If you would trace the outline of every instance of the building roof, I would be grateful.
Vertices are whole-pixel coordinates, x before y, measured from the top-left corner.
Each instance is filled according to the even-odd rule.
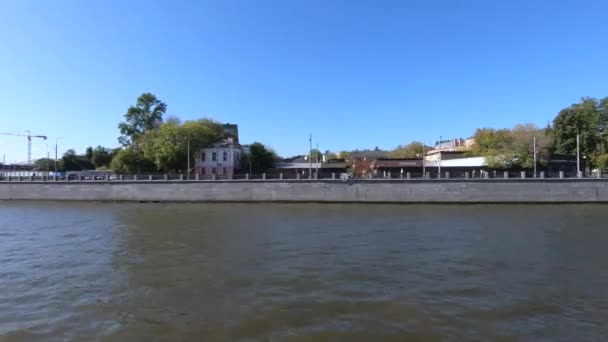
[[[329,162],[325,163],[322,163],[321,165],[321,169],[346,169],[347,167],[347,163],[345,162]]]
[[[283,159],[283,162],[290,163],[309,163],[308,156],[306,155],[299,155],[292,157]]]
[[[280,162],[276,164],[275,169],[307,169],[311,167],[314,169],[318,168],[325,169],[342,168],[346,168],[347,164],[345,161],[337,159],[333,159],[328,162],[324,163],[319,162],[319,163],[314,162],[310,163],[307,156],[297,156],[295,157],[287,158]]]
[[[461,155],[465,154],[469,151],[461,150],[463,151],[444,150],[440,150],[434,149],[436,150],[431,150],[426,153],[428,155],[432,155],[440,153],[443,155],[447,155],[449,154],[456,155],[460,154]]]
[[[205,149],[220,148],[248,148],[248,145],[241,145],[237,143],[231,138],[227,138],[215,143],[211,146],[203,147],[199,149],[203,150]]]
[[[314,163],[304,162],[306,163],[298,162],[286,162],[282,161],[284,162],[280,162],[275,165],[275,169],[307,169],[312,167],[313,169],[320,168],[322,167],[322,163]]]
[[[472,157],[470,158],[464,158],[445,160],[441,160],[441,167],[481,167],[486,166],[486,162],[485,157]],[[426,164],[428,166],[435,166],[439,165],[439,162],[431,162],[427,161]]]
[[[423,164],[422,159],[418,158],[380,158],[372,162],[371,168],[392,167],[422,167]]]
[[[376,157],[378,158],[387,157],[389,153],[389,151],[385,151],[379,150],[381,151],[377,151],[373,150],[375,151],[355,151],[350,153],[350,157]]]

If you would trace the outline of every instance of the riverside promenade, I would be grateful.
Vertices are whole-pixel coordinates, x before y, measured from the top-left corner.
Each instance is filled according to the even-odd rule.
[[[362,180],[321,179],[317,180],[297,179],[183,180],[157,179],[140,177],[135,180],[64,180],[20,178],[0,181],[0,200],[100,201],[186,202],[318,202],[373,203],[581,203],[608,203],[608,180],[600,178],[570,178],[560,179],[522,178],[432,179],[384,179]]]

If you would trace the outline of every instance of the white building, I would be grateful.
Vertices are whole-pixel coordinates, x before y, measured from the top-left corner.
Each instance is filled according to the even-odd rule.
[[[469,167],[474,168],[481,168],[487,166],[486,157],[470,157],[468,158],[464,158],[452,159],[437,161],[427,162],[426,165],[429,166],[438,166],[440,162],[442,168],[465,168]]]
[[[202,175],[216,175],[219,177],[224,177],[231,178],[234,174],[235,170],[239,169],[241,165],[241,159],[243,155],[249,153],[249,148],[235,143],[230,137],[224,141],[213,146],[214,147],[203,148],[199,150],[195,158],[195,173]]]

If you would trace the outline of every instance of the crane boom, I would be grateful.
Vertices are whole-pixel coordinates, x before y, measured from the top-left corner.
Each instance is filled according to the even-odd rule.
[[[29,130],[25,131],[29,134],[25,135],[23,134],[7,133],[0,133],[0,135],[19,136],[26,137],[28,140],[28,164],[31,164],[31,138],[40,138],[46,141],[47,137],[48,136],[42,135],[31,135]]]

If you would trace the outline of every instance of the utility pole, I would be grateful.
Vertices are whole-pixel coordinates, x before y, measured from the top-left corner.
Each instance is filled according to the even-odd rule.
[[[536,138],[534,135],[533,140],[533,149],[534,157],[533,155],[534,163],[534,178],[538,177],[537,176],[537,159],[536,142]]]
[[[577,178],[580,178],[580,135],[578,129],[577,130],[576,142],[577,144]]]
[[[310,132],[309,141],[309,179],[312,179],[312,135]]]
[[[423,173],[422,178],[425,178],[426,174],[425,165],[425,145],[423,142],[422,147],[422,167]]]
[[[55,150],[55,154],[54,167],[54,171],[56,175],[57,172],[57,148],[58,148],[57,144],[57,140],[56,139]]]
[[[187,178],[189,181],[190,177],[190,139],[188,139],[187,142]]]
[[[63,137],[58,137],[56,138],[55,149],[55,157],[54,168],[54,172],[57,173],[58,154],[58,141],[59,139],[63,139]]]
[[[29,130],[24,131],[27,132],[28,146],[28,164],[31,164],[31,131]]]
[[[441,142],[442,138],[440,135],[439,139],[439,143],[438,145],[439,153],[438,170],[438,174],[437,178],[440,179],[441,177],[441,163],[442,159]]]
[[[317,143],[316,148],[317,152],[315,157],[316,161],[316,176],[318,179],[319,162],[319,155],[320,151]]]

